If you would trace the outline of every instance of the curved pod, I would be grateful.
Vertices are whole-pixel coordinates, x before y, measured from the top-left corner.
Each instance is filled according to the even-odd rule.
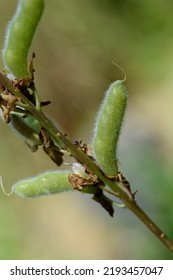
[[[119,136],[124,114],[128,94],[126,86],[124,84],[124,80],[119,80],[111,84],[106,94],[98,114],[94,135],[93,142],[93,149],[95,156],[96,161],[104,173],[109,176],[116,176],[118,171],[117,158],[116,154],[117,148],[117,144]]]
[[[3,52],[3,57],[5,65],[16,78],[20,78],[24,76],[29,76],[28,67],[27,57],[28,51],[32,41],[33,36],[43,11],[44,5],[44,0],[20,0],[15,14],[12,20],[9,24],[7,31],[5,45]]]

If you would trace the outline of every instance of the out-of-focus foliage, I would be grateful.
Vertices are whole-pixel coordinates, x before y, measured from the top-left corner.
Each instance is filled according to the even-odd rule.
[[[30,53],[35,50],[36,56],[35,62],[37,87],[43,100],[52,99],[52,104],[44,110],[64,129],[71,138],[76,139],[82,137],[84,141],[91,142],[92,134],[96,113],[105,91],[110,83],[123,77],[123,73],[110,62],[114,61],[121,65],[127,73],[127,85],[129,92],[129,101],[119,146],[120,169],[131,183],[133,190],[138,189],[137,200],[156,223],[173,239],[173,225],[172,221],[173,211],[172,201],[173,193],[173,127],[172,123],[173,115],[172,107],[173,101],[172,63],[173,59],[173,2],[169,0],[148,0],[144,1],[130,0],[95,0],[81,1],[45,0],[46,8],[34,39]],[[172,257],[169,253],[141,223],[128,210],[116,209],[115,216],[112,220],[102,209],[87,196],[76,192],[34,200],[23,200],[14,196],[6,197],[1,193],[0,198],[0,259],[142,259],[168,259]],[[33,154],[11,128],[0,120],[0,174],[7,189],[18,179],[32,176],[49,169],[56,169],[56,167],[41,150]],[[0,48],[2,49],[6,25],[14,11],[17,1],[6,0],[0,2]],[[0,65],[2,70],[3,63],[1,58]]]

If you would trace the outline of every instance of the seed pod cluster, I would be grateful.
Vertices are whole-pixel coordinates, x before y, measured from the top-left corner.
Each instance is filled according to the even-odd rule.
[[[126,86],[124,84],[124,80],[119,80],[111,84],[106,94],[98,114],[96,125],[94,133],[93,144],[93,149],[96,161],[104,173],[109,176],[116,176],[118,172],[117,157],[116,153],[117,151],[117,145],[119,136],[124,114],[128,94]]]

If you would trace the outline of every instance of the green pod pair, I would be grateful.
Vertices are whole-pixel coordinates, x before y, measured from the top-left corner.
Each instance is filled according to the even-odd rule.
[[[124,80],[118,80],[110,85],[109,89],[106,93],[97,118],[93,141],[93,149],[96,161],[101,169],[106,175],[111,176],[116,176],[118,172],[117,153],[117,145],[124,114],[125,111],[128,94],[126,86],[124,84]]]
[[[28,51],[32,41],[33,36],[41,16],[44,8],[44,0],[20,0],[15,14],[12,20],[9,24],[7,31],[5,44],[3,52],[3,57],[5,66],[9,69],[10,73],[14,75],[17,79],[25,76],[30,76],[30,73],[28,71],[28,64],[27,57]]]
[[[24,198],[34,198],[46,195],[55,194],[59,193],[73,190],[73,189],[68,179],[69,171],[60,172],[58,171],[50,171],[38,175],[34,177],[22,180],[15,183],[12,187],[11,193]]]

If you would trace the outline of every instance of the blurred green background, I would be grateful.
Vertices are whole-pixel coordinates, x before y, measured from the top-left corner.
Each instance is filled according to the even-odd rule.
[[[110,83],[117,79],[121,79],[125,76],[111,61],[118,63],[127,72],[127,85],[129,92],[128,106],[119,144],[119,151],[120,169],[131,183],[132,189],[138,191],[136,198],[140,205],[168,236],[173,240],[173,124],[173,74],[173,0],[148,0],[144,1],[132,0],[73,0],[69,1],[59,0],[45,0],[45,10],[34,38],[31,50],[36,53],[35,65],[36,71],[35,78],[42,100],[52,99],[52,104],[45,109],[46,113],[57,122],[72,139],[82,138],[86,143],[91,143],[96,114],[104,94]],[[172,255],[164,247],[132,213],[127,210],[116,208],[114,218],[110,218],[107,213],[88,196],[78,192],[63,194],[32,200],[26,200],[13,196],[7,197],[0,191],[0,259],[172,259]],[[7,125],[0,118],[0,171],[6,191],[10,191],[11,187],[17,180],[37,174],[56,167],[41,150],[32,154],[20,137]],[[0,1],[0,48],[2,49],[6,26],[14,12],[17,0]],[[0,68],[3,69],[3,61],[0,57]]]

